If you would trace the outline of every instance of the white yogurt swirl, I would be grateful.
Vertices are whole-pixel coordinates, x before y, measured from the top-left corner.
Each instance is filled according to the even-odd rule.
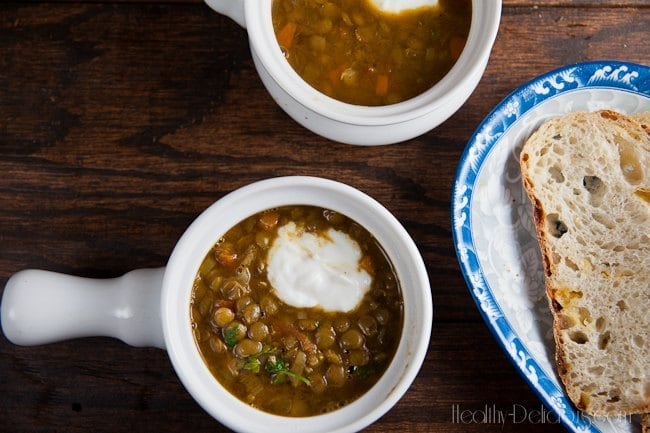
[[[387,12],[398,13],[405,10],[418,8],[423,7],[433,7],[438,6],[438,0],[371,0],[379,9]]]
[[[356,308],[371,286],[372,277],[358,265],[363,254],[357,242],[344,232],[330,229],[321,235],[308,232],[300,228],[292,221],[278,229],[278,236],[274,241],[268,253],[267,264],[267,277],[279,299],[289,305],[297,307],[319,307],[326,311],[339,312],[349,312]]]

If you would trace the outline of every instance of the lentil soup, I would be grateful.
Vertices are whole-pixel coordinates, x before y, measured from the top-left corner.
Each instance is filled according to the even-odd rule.
[[[263,411],[279,415],[296,417],[322,414],[340,408],[361,396],[377,382],[394,356],[401,336],[403,320],[403,304],[401,292],[394,270],[379,244],[369,232],[352,220],[339,213],[313,206],[286,206],[265,211],[249,217],[232,228],[215,244],[200,266],[192,291],[191,316],[194,338],[206,364],[215,378],[231,393],[244,402]],[[269,252],[278,243],[279,233],[287,227],[327,243],[340,234],[346,237],[360,252],[358,262],[353,265],[362,275],[368,275],[369,288],[353,308],[343,311],[333,311],[320,306],[296,307],[283,301],[269,281]],[[288,267],[289,272],[298,271],[295,267]]]
[[[429,89],[447,74],[462,52],[468,35],[471,19],[471,0],[440,0],[438,6],[411,9],[397,13],[382,12],[369,0],[274,0],[272,7],[273,24],[277,40],[288,62],[299,75],[314,88],[327,95],[344,102],[366,106],[388,105],[409,99]]]

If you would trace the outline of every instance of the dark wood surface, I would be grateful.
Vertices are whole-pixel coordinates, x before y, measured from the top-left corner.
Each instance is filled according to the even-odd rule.
[[[650,64],[650,4],[645,0],[505,1],[500,31],[484,78],[470,99],[454,116],[433,131],[403,144],[365,148],[329,142],[300,127],[275,105],[263,87],[252,64],[245,31],[196,0],[174,1],[29,1],[0,3],[0,288],[14,272],[27,268],[39,268],[91,277],[115,277],[135,268],[162,266],[184,229],[204,208],[228,192],[256,180],[281,175],[315,175],[339,180],[369,193],[391,210],[413,236],[424,257],[431,280],[435,314],[429,352],[419,375],[403,399],[367,432],[564,432],[558,424],[523,421],[454,423],[453,408],[478,412],[490,407],[508,414],[515,407],[529,412],[543,410],[540,401],[508,360],[485,325],[465,285],[455,256],[450,227],[450,194],[456,166],[471,133],[489,111],[513,89],[541,73],[566,64],[595,59],[615,59]],[[0,432],[218,432],[227,430],[204,412],[182,387],[164,351],[131,347],[109,338],[89,338],[37,347],[16,347],[1,336],[0,341]]]

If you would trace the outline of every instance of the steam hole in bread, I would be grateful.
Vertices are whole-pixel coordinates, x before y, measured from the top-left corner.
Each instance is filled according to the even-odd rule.
[[[583,187],[588,191],[590,195],[589,200],[591,205],[598,208],[601,204],[606,191],[606,187],[602,180],[597,176],[593,176],[589,175],[583,177]]]
[[[574,342],[581,345],[586,343],[589,341],[588,337],[584,332],[580,331],[574,331],[569,334],[569,338]]]
[[[645,347],[644,346],[645,340],[643,336],[639,335],[635,335],[634,337],[633,335],[632,342],[639,348]]]
[[[598,348],[601,350],[605,350],[607,347],[611,339],[611,335],[609,331],[607,331],[599,336],[598,344]]]
[[[604,367],[602,366],[597,366],[593,367],[592,367],[588,370],[592,375],[596,376],[599,376],[603,374],[604,370]]]
[[[579,205],[579,203],[577,200],[566,204],[566,207],[572,211],[579,213],[584,211],[584,207]],[[583,226],[582,221],[577,220],[573,222],[576,224],[574,225],[578,226],[578,229],[581,230]]]
[[[549,146],[544,146],[540,148],[539,152],[539,156],[543,156],[547,154],[548,153],[550,149]]]
[[[549,233],[556,238],[560,238],[568,231],[568,227],[559,219],[559,214],[554,213],[547,215],[546,220],[548,228]]]
[[[621,300],[616,303],[618,304],[616,304],[620,311],[625,311],[628,309],[627,304],[625,300]]]
[[[557,289],[553,291],[553,298],[556,299],[559,304],[563,307],[568,307],[572,304],[574,300],[583,298],[583,292],[579,290],[570,290],[565,288],[563,289]]]
[[[586,190],[591,193],[596,193],[603,187],[603,183],[601,179],[599,177],[595,176],[584,176],[583,179],[583,185]]]
[[[578,311],[579,315],[579,319],[581,324],[585,325],[590,324],[592,320],[590,311],[586,308],[582,307],[580,307]]]
[[[636,270],[628,269],[621,269],[618,273],[619,276],[624,277],[631,277],[637,272]]]
[[[618,140],[618,147],[620,159],[620,168],[627,182],[633,185],[639,184],[643,179],[644,175],[640,156],[636,154],[634,146],[623,139],[619,138]]]
[[[577,264],[570,259],[569,258],[565,258],[565,264],[570,268],[577,272],[580,270]]]
[[[560,263],[561,259],[561,258],[557,253],[553,252],[551,254],[552,259],[551,262],[555,264]]]
[[[641,158],[637,155],[633,144],[631,144],[619,137],[617,137],[618,147],[618,151],[620,159],[621,170],[626,181],[632,185],[638,185],[643,179],[643,168],[641,165]]]
[[[611,230],[615,228],[616,226],[615,222],[609,218],[606,214],[598,212],[592,212],[592,218],[597,222],[604,226],[606,228]]]
[[[596,320],[595,324],[597,333],[598,332],[602,332],[605,328],[607,322],[606,318],[602,317],[600,317]]]
[[[639,188],[634,192],[635,196],[636,196],[646,203],[650,204],[650,189]]]
[[[565,178],[563,173],[562,172],[561,168],[556,165],[552,165],[548,170],[551,177],[555,182],[560,183],[564,182]]]
[[[557,316],[560,329],[567,329],[571,328],[577,324],[576,320],[572,316],[564,314],[562,314]]]

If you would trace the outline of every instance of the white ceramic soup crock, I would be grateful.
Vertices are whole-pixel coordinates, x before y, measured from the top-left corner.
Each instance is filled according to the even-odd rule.
[[[208,5],[219,13],[226,15],[247,29],[252,56],[258,73],[271,96],[294,120],[310,130],[330,140],[357,145],[382,145],[404,141],[418,136],[434,128],[449,118],[466,102],[478,84],[485,70],[498,29],[501,15],[501,0],[472,0],[472,14],[470,31],[466,45],[459,59],[446,76],[429,90],[409,100],[396,104],[377,107],[358,106],[341,102],[319,92],[302,80],[285,59],[275,37],[271,12],[272,0],[205,0]]]
[[[419,371],[428,347],[432,321],[432,303],[430,287],[423,260],[411,237],[393,215],[376,201],[353,187],[327,179],[308,177],[280,177],[257,182],[239,189],[221,198],[196,218],[177,243],[165,268],[136,270],[116,279],[96,280],[37,270],[23,270],[10,278],[4,290],[1,309],[2,328],[6,337],[17,345],[34,345],[87,336],[113,336],[135,346],[152,346],[166,349],[176,372],[187,390],[205,410],[224,425],[238,432],[273,433],[288,431],[307,433],[353,432],[363,429],[388,411],[407,390]],[[222,387],[205,366],[193,338],[190,321],[190,298],[194,278],[203,259],[215,242],[230,228],[250,215],[274,207],[299,204],[317,206],[337,211],[357,221],[376,237],[393,263],[403,292],[404,320],[401,340],[393,360],[377,384],[356,401],[332,413],[306,418],[286,418],[262,412],[243,403]]]

